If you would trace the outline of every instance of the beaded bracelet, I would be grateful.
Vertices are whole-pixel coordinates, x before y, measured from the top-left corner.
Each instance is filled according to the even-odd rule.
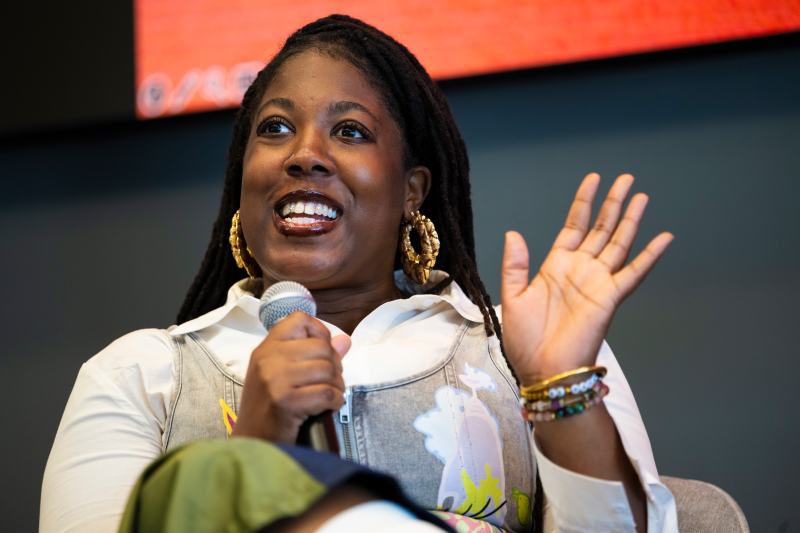
[[[597,392],[593,391],[582,395],[570,398],[566,400],[555,400],[551,402],[544,402],[532,404],[525,404],[521,406],[527,411],[537,413],[555,412],[561,409],[579,404],[588,402],[594,399],[599,395],[600,391],[598,390]]]
[[[601,378],[606,375],[607,369],[603,366],[596,365],[594,366],[585,366],[569,371],[563,372],[552,377],[538,382],[528,386],[521,387],[521,395],[525,397],[529,398],[550,388],[551,385],[573,376],[578,376],[586,374],[593,374],[597,375]]]
[[[601,389],[593,399],[587,401],[583,401],[551,411],[542,412],[530,411],[523,407],[522,410],[522,415],[525,420],[533,422],[544,421],[549,421],[566,418],[582,413],[588,410],[592,407],[599,404],[608,393],[608,388],[604,383]]]
[[[541,412],[548,411],[553,411],[568,405],[571,405],[579,402],[593,399],[600,391],[603,385],[602,381],[598,379],[595,381],[590,389],[580,393],[558,398],[534,401],[520,396],[520,405],[528,410]]]
[[[529,392],[523,391],[521,395],[525,398],[531,400],[544,400],[548,399],[552,400],[574,394],[580,394],[589,390],[598,382],[602,380],[601,373],[594,373],[588,378],[581,382],[566,386],[558,386],[536,392]]]

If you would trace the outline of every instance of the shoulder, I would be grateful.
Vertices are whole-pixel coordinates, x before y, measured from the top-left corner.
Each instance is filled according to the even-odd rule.
[[[86,362],[84,366],[100,372],[111,373],[122,371],[128,368],[137,366],[141,367],[158,366],[171,360],[173,349],[173,342],[167,330],[151,328],[133,331],[120,337],[113,341]]]
[[[138,403],[145,397],[159,396],[168,398],[173,385],[174,376],[173,361],[174,344],[167,330],[153,328],[137,330],[116,339],[84,363],[79,373],[77,386],[82,382],[89,382],[96,388],[104,390],[115,397]]]

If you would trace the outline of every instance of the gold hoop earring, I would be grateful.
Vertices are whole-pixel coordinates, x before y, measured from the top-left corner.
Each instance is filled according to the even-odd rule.
[[[411,219],[403,225],[400,245],[401,255],[401,262],[404,272],[415,282],[420,285],[424,285],[428,280],[431,270],[435,264],[440,248],[439,238],[432,221],[417,210],[411,213]],[[418,234],[422,251],[418,254],[412,246],[410,236],[412,227]]]
[[[233,215],[230,230],[229,241],[234,259],[238,268],[243,268],[251,279],[258,277],[259,268],[252,256],[252,252],[246,244],[240,222],[240,213],[238,209]]]

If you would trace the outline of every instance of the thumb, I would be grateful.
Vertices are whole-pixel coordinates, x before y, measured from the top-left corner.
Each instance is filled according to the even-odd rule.
[[[505,235],[505,243],[502,263],[501,276],[501,304],[509,299],[517,296],[527,288],[529,281],[529,255],[527,246],[524,239],[521,234],[515,231],[508,231]]]
[[[336,351],[340,358],[343,358],[349,350],[351,346],[352,342],[349,336],[345,334],[341,334],[336,336],[331,339],[331,344],[335,351]]]

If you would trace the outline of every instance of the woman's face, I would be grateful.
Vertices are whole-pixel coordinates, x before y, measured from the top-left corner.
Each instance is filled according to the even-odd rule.
[[[286,279],[301,282],[311,289],[346,288],[386,282],[391,279],[399,228],[403,215],[420,206],[429,186],[429,172],[423,168],[404,169],[403,144],[400,130],[377,92],[358,69],[346,61],[308,50],[285,61],[267,87],[256,111],[244,158],[241,198],[241,220],[245,238],[268,283]]]

